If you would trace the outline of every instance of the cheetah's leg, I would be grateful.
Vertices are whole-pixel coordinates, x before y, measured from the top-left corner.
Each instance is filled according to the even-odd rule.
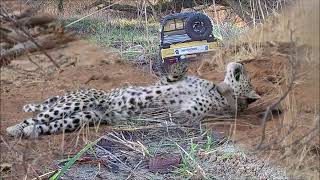
[[[34,137],[36,137],[42,134],[53,134],[65,131],[66,132],[71,132],[76,130],[84,124],[93,124],[97,123],[101,120],[101,116],[100,114],[93,111],[85,111],[83,112],[77,112],[68,117],[67,117],[53,121],[48,124],[38,123],[40,124],[33,124],[25,126],[22,129],[22,126],[17,127],[15,128],[20,128],[18,133],[21,133],[19,134],[15,134],[14,136]]]
[[[29,118],[18,124],[8,127],[6,130],[8,134],[15,137],[19,137],[23,136],[23,129],[30,125],[36,124],[35,123],[39,120],[33,118]]]
[[[57,96],[54,96],[49,98],[43,102],[39,104],[27,104],[24,106],[23,107],[23,111],[26,112],[39,112],[44,111],[55,105],[55,104],[58,100],[61,97]]]
[[[34,125],[45,124],[50,124],[50,123],[60,119],[66,118],[76,113],[84,110],[89,107],[89,108],[93,106],[93,102],[91,103],[77,102],[73,102],[71,103],[67,103],[65,104],[52,107],[40,113],[34,118],[27,119],[20,123],[16,125],[7,128],[7,132],[11,135],[16,137],[20,136],[24,134],[23,131],[27,126],[29,126],[33,127]]]
[[[78,129],[83,125],[86,124],[91,125],[95,125],[99,123],[102,119],[102,115],[101,114],[94,111],[85,111],[81,112],[78,112],[74,114],[67,118],[61,119],[58,120],[50,123],[47,132],[44,130],[40,133],[43,134],[53,134],[61,132],[72,132]]]
[[[65,118],[70,116],[75,113],[79,112],[84,111],[88,108],[94,107],[93,106],[95,102],[90,102],[86,103],[81,101],[78,102],[76,101],[74,102],[73,102],[62,104],[57,105],[38,114],[35,119],[36,119],[36,123],[35,124],[39,123],[44,124],[48,124],[59,119]],[[27,124],[30,125],[34,125],[32,124]]]

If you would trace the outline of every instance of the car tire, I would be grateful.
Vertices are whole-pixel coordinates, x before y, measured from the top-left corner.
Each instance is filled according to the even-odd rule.
[[[204,14],[200,13],[195,13],[195,14],[191,16],[187,19],[185,29],[188,36],[193,40],[204,40],[208,39],[211,34],[212,34],[213,28],[210,18]]]

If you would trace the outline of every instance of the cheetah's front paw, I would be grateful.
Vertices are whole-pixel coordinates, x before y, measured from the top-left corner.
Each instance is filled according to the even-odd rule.
[[[34,138],[38,137],[39,134],[35,126],[33,125],[28,126],[26,127],[20,124],[16,124],[18,125],[11,126],[6,129],[7,133],[12,136],[17,138],[18,137],[23,137]]]

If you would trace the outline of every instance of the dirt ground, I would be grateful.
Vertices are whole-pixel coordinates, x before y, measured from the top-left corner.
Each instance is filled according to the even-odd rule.
[[[5,129],[9,126],[16,124],[25,118],[30,117],[33,113],[26,113],[22,112],[22,106],[27,103],[43,101],[46,98],[55,95],[60,95],[69,90],[75,90],[81,88],[96,88],[106,90],[130,84],[133,85],[146,85],[156,81],[147,71],[125,63],[115,54],[99,47],[85,40],[78,40],[48,51],[61,66],[63,70],[62,72],[52,71],[48,71],[53,68],[50,62],[41,54],[34,53],[31,58],[40,63],[45,73],[36,73],[40,70],[28,60],[26,56],[20,57],[12,62],[10,66],[1,69],[1,141],[0,145],[1,151],[1,162],[11,166],[9,170],[4,173],[2,177],[10,179],[22,178],[28,172],[29,178],[46,172],[51,169],[55,168],[52,163],[54,160],[63,159],[73,154],[86,143],[86,139],[93,139],[98,137],[108,131],[108,127],[102,125],[96,134],[92,128],[89,133],[70,133],[61,135],[43,136],[36,140],[25,140],[27,139],[16,140],[6,134]],[[275,56],[267,58],[255,59],[244,62],[248,72],[252,78],[253,85],[262,98],[250,106],[245,116],[240,116],[236,135],[233,139],[251,148],[255,145],[259,136],[260,130],[261,111],[259,111],[262,102],[275,98],[279,92],[279,88],[274,84],[283,78],[283,73],[286,63],[286,57]],[[313,122],[307,122],[308,117],[313,116],[314,110],[314,106],[319,100],[313,96],[306,96],[305,91],[310,92],[310,94],[316,94],[317,89],[310,85],[309,81],[305,81],[303,86],[298,85],[295,91],[296,99],[302,99],[296,107],[304,118],[307,125]],[[223,80],[223,72],[216,71],[214,66],[203,68],[202,78],[218,82]],[[211,122],[210,127],[215,130],[228,135],[231,123],[227,122]],[[268,122],[267,128],[272,129],[277,121],[277,120]],[[196,67],[200,63],[195,63],[189,74],[195,74]]]
[[[5,132],[6,127],[14,124],[31,115],[30,113],[25,113],[21,111],[23,104],[30,102],[39,102],[50,96],[62,94],[67,90],[75,90],[81,88],[90,88],[109,89],[129,84],[138,85],[143,85],[152,81],[152,78],[127,64],[117,62],[117,57],[92,44],[86,41],[80,40],[68,44],[64,47],[54,49],[49,51],[58,62],[68,62],[77,59],[76,65],[64,68],[63,72],[56,72],[52,73],[48,76],[44,76],[29,72],[17,73],[21,71],[14,69],[5,69],[1,70],[1,132],[2,139],[1,146],[1,162],[6,162],[14,165],[12,172],[16,175],[16,170],[23,169],[24,163],[30,162],[28,161],[36,158],[38,168],[45,168],[45,164],[49,165],[52,160],[63,156],[60,151],[62,136],[52,137],[48,136],[35,141],[31,149],[25,148],[30,140],[22,140],[17,142],[7,136]],[[13,67],[17,66],[29,70],[33,70],[37,67],[27,61],[26,57],[21,57],[12,63]],[[68,134],[65,138],[70,140],[66,145],[65,150],[68,147],[73,147],[73,143],[69,144],[75,136],[75,134]],[[31,57],[40,61],[46,57],[36,54]],[[44,70],[51,68],[50,63],[43,62]],[[25,156],[30,160],[22,159],[24,148],[29,152]],[[44,65],[48,65],[47,69]],[[102,134],[104,129],[101,129]]]
[[[110,131],[110,127],[101,126],[97,132],[92,127],[89,131],[47,136],[42,136],[38,139],[34,140],[21,139],[17,140],[7,135],[5,129],[34,114],[22,112],[22,106],[27,103],[40,102],[51,96],[60,95],[67,91],[82,88],[95,88],[107,90],[114,88],[129,85],[147,85],[157,80],[149,72],[146,67],[139,67],[125,63],[117,54],[84,40],[78,40],[47,51],[61,66],[63,71],[58,72],[45,56],[40,53],[35,53],[30,56],[34,61],[41,65],[43,72],[36,66],[29,61],[27,56],[18,57],[8,66],[1,69],[1,104],[0,121],[1,179],[20,179],[25,177],[29,179],[56,169],[55,161],[65,159],[79,151],[88,140],[93,140]],[[252,80],[253,85],[262,98],[251,105],[247,111],[237,119],[236,134],[232,138],[235,142],[249,149],[254,149],[260,137],[261,129],[262,110],[284,91],[279,86],[284,86],[284,75],[287,65],[287,56],[276,54],[265,56],[243,62]],[[294,109],[301,128],[294,133],[302,136],[304,131],[315,126],[315,119],[319,112],[319,64],[310,63],[304,63],[299,76],[299,81],[295,82],[293,93],[289,95],[295,100]],[[223,80],[224,73],[215,63],[203,68],[201,77],[216,82]],[[230,127],[235,123],[229,120],[221,121],[215,121],[211,119],[205,119],[209,122],[208,127],[226,136],[230,135]],[[282,115],[280,115],[267,122],[267,132],[270,132],[276,128]],[[319,155],[319,138],[313,142],[315,148],[314,153]],[[189,73],[194,75],[200,63],[194,63]],[[309,166],[316,166],[319,159],[313,159]],[[289,111],[284,108],[283,112]],[[267,142],[272,141],[267,138]]]

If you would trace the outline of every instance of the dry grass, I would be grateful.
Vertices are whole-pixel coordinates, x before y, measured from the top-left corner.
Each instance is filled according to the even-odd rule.
[[[269,17],[265,23],[253,29],[240,38],[236,43],[248,43],[251,51],[243,50],[231,55],[236,59],[246,59],[262,57],[265,52],[263,45],[268,42],[289,42],[294,41],[295,45],[305,51],[297,51],[294,55],[300,65],[295,74],[298,78],[294,83],[294,88],[288,95],[281,104],[285,111],[278,121],[278,125],[274,127],[268,127],[267,133],[268,139],[263,154],[268,154],[275,159],[279,159],[278,162],[287,168],[290,175],[297,177],[309,179],[318,179],[319,177],[319,115],[319,1],[313,0],[311,1],[298,1],[292,6],[287,8],[280,14],[275,14],[274,17]],[[285,82],[281,88],[274,88],[279,90],[281,95],[291,78],[293,78],[289,73],[285,73]],[[309,113],[304,113],[303,106],[312,107]],[[288,69],[284,69],[283,72],[288,72]],[[278,129],[275,132],[274,128]]]
[[[283,110],[283,114],[279,117],[272,117],[272,121],[267,123],[266,133],[267,139],[264,143],[263,148],[258,151],[260,155],[267,156],[277,161],[275,162],[287,168],[289,176],[311,179],[319,179],[320,164],[319,123],[319,35],[319,1],[316,0],[304,1],[299,0],[290,6],[283,9],[281,13],[276,13],[266,19],[265,23],[259,25],[250,30],[236,39],[225,42],[225,46],[219,49],[213,57],[207,59],[202,63],[200,68],[212,65],[216,65],[215,70],[223,70],[225,64],[231,61],[244,61],[269,57],[283,56],[289,59],[295,59],[299,65],[294,69],[294,75],[296,78],[293,83],[293,88],[281,103]],[[281,81],[275,84],[273,90],[280,96],[284,93],[289,85],[291,79],[294,78],[290,72],[290,66],[284,66],[282,72],[284,76]],[[246,145],[249,140],[251,144],[257,144],[259,139],[247,139],[239,142]],[[278,44],[287,44],[287,47],[282,47]],[[290,50],[292,52],[288,54],[282,52]],[[275,49],[267,47],[270,45],[275,47]],[[237,120],[235,118],[234,127]],[[230,128],[230,132],[235,130]]]

